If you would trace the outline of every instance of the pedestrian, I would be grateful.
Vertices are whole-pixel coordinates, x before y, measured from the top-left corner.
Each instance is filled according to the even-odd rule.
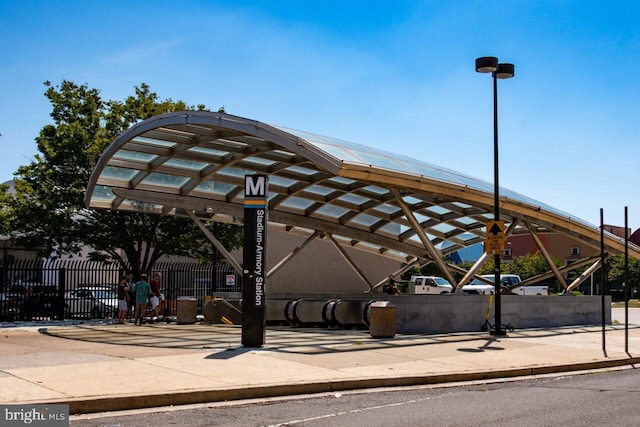
[[[135,296],[136,309],[135,310],[135,325],[142,325],[143,317],[146,311],[147,307],[148,300],[151,295],[151,287],[148,281],[148,274],[142,274],[139,281],[135,283],[132,289]]]
[[[127,301],[129,297],[129,287],[127,281],[127,276],[122,276],[118,285],[117,290],[118,307],[119,313],[118,317],[119,321],[118,324],[125,324],[125,318],[127,314],[128,305]]]
[[[396,284],[392,284],[388,289],[387,292],[389,295],[401,295],[401,292]]]
[[[160,285],[161,273],[155,273],[154,278],[150,282],[152,296],[150,297],[150,301],[153,313],[153,321],[155,322],[159,316],[160,310]]]
[[[396,281],[391,280],[391,282],[389,286],[387,287],[386,292],[387,294],[392,295],[401,295],[401,291],[400,290],[395,282]]]
[[[133,272],[128,272],[126,276],[127,278],[127,285],[129,289],[127,293],[127,317],[130,319],[135,317],[135,305],[136,307],[135,295],[133,292],[133,287],[135,283],[133,279]]]

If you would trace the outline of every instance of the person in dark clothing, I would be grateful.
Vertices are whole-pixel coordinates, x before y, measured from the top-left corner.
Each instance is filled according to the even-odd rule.
[[[136,307],[135,316],[135,325],[142,325],[144,315],[146,311],[149,297],[152,295],[150,283],[149,285],[148,281],[148,274],[142,274],[140,280],[134,285],[132,289],[135,296]]]
[[[390,295],[401,295],[401,292],[394,280],[391,280],[391,281],[386,290],[386,293]]]
[[[127,276],[122,276],[118,285],[117,289],[118,309],[119,314],[118,316],[119,324],[125,324],[125,318],[127,314],[127,306],[128,308],[127,300],[129,293],[130,289],[127,282]]]
[[[153,314],[153,321],[156,321],[160,313],[160,285],[161,273],[155,273],[154,278],[150,282],[151,290],[152,294],[150,298],[150,303],[152,308]]]
[[[128,272],[126,276],[127,280],[127,285],[129,289],[126,296],[127,308],[127,318],[132,319],[135,315],[135,308],[136,304],[135,300],[135,296],[132,290],[135,282],[133,280],[133,273]]]

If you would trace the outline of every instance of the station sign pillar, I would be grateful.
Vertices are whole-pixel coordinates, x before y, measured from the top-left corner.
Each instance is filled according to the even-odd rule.
[[[265,341],[266,319],[266,258],[268,207],[267,203],[268,187],[268,180],[266,175],[245,175],[244,218],[243,276],[242,287],[242,345],[246,347],[261,347]]]

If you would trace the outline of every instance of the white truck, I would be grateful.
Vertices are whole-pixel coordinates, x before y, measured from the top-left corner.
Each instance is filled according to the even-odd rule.
[[[447,294],[453,292],[453,286],[444,278],[436,276],[412,276],[410,282],[409,290],[413,290],[413,294]]]
[[[535,285],[512,287],[522,282],[520,276],[513,274],[500,274],[501,291],[507,287],[510,289],[510,293],[518,295],[550,295],[550,290],[548,286],[544,285]],[[484,281],[479,279],[475,279],[469,284],[462,286],[461,290],[468,294],[476,294],[485,295],[494,294],[495,290],[493,283],[495,283],[494,275],[482,275],[481,277],[488,280]],[[508,292],[502,292],[505,294]]]

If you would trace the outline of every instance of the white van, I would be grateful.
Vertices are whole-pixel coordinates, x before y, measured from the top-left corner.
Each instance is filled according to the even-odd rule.
[[[411,288],[413,288],[415,294],[447,294],[453,292],[453,286],[444,278],[436,276],[412,276],[410,282]]]
[[[544,285],[511,287],[522,282],[520,276],[513,274],[500,274],[500,282],[502,287],[509,287],[512,294],[521,295],[550,295],[550,291],[548,286]],[[494,286],[489,284],[484,281],[475,278],[472,282],[466,285],[462,286],[461,290],[466,293],[471,294],[478,294],[483,295],[494,294],[495,290]],[[480,276],[490,281],[489,282],[494,283],[494,274]]]

